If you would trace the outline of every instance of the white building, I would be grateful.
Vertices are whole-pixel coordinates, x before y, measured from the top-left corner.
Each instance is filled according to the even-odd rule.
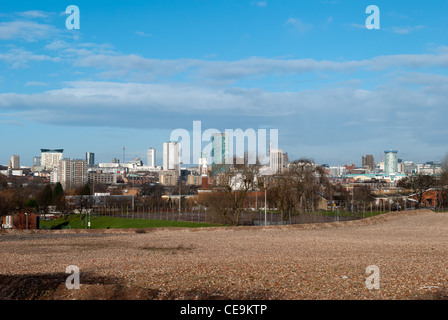
[[[279,173],[281,172],[283,167],[284,167],[284,157],[283,150],[279,149],[271,149],[270,152],[270,170],[271,168],[273,174]]]
[[[153,148],[149,148],[147,151],[147,166],[154,167],[156,166],[156,150]]]
[[[165,171],[170,170],[174,170],[178,174],[180,174],[181,164],[181,148],[180,143],[176,142],[167,142],[163,144],[163,170]]]
[[[9,169],[20,169],[20,157],[18,155],[14,155],[12,156],[11,156],[9,164]]]
[[[41,149],[41,165],[43,169],[50,170],[50,171],[54,169],[54,167],[58,166],[60,161],[63,159],[63,149]]]
[[[340,177],[346,175],[346,167],[342,166],[331,166],[327,169],[329,170],[329,174],[334,177]]]
[[[0,174],[2,174],[9,177],[16,176],[23,176],[23,170],[21,169],[9,169],[5,170],[2,170],[1,169]]]

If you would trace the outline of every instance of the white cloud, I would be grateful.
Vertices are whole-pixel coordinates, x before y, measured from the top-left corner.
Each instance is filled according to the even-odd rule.
[[[16,13],[20,16],[27,18],[47,18],[53,14],[51,13],[50,13],[38,10],[32,10],[23,12]]]
[[[426,145],[429,140],[438,148],[446,144],[448,129],[445,124],[446,119],[440,115],[444,113],[448,99],[448,77],[428,74],[402,74],[398,77],[369,90],[362,89],[359,85],[339,85],[335,87],[288,91],[275,91],[230,87],[209,86],[167,82],[156,84],[82,81],[68,83],[64,88],[32,94],[0,93],[0,115],[35,123],[62,126],[66,129],[79,126],[120,128],[172,130],[176,128],[191,129],[192,121],[201,120],[204,128],[233,129],[259,128],[263,125],[280,129],[280,140],[293,141],[290,150],[313,156],[311,148],[322,147],[338,141],[348,146],[353,144],[366,145],[373,139],[376,147],[384,149],[384,141],[393,141],[394,148],[403,149],[405,144]],[[405,81],[413,77],[415,82]],[[415,83],[420,84],[416,90]]]
[[[135,34],[136,34],[143,37],[149,37],[153,36],[151,34],[140,31],[136,31]]]
[[[307,32],[313,28],[314,27],[310,24],[306,23],[301,20],[297,18],[289,18],[285,23],[285,25],[291,26],[293,31],[296,32],[302,33],[302,34]]]
[[[416,26],[407,26],[393,27],[391,28],[392,32],[396,33],[397,34],[409,34],[416,31],[420,30],[424,28],[424,26],[420,25]]]
[[[160,119],[152,125],[163,127],[178,125],[188,117],[201,119],[214,117],[219,120],[240,123],[253,123],[260,119],[270,119],[274,124],[295,119],[304,126],[314,125],[318,127],[338,119],[353,122],[360,121],[368,126],[378,125],[381,120],[388,124],[401,121],[400,114],[408,114],[407,125],[420,124],[434,126],[441,119],[426,119],[427,112],[443,110],[448,97],[447,78],[438,86],[426,85],[422,82],[432,76],[427,75],[420,80],[422,88],[415,90],[399,79],[396,83],[382,85],[372,90],[363,90],[354,86],[295,91],[274,92],[258,89],[206,87],[180,83],[151,84],[104,82],[71,82],[66,88],[46,91],[36,94],[20,94],[8,93],[0,94],[0,109],[8,110],[30,120],[48,123],[73,123],[96,126],[116,125],[125,127],[132,123],[136,126],[144,127],[153,119]],[[441,79],[437,75],[433,82]]]
[[[62,40],[56,39],[54,40],[49,45],[48,43],[45,47],[45,49],[52,50],[57,50],[64,49],[70,47],[70,44]]]
[[[348,26],[358,29],[366,29],[366,28],[365,24],[350,23],[346,25],[348,25]]]
[[[0,61],[7,63],[10,67],[14,69],[19,68],[25,68],[29,67],[28,63],[34,61],[45,61],[58,62],[62,60],[57,57],[52,57],[47,55],[35,54],[26,50],[22,48],[11,48],[8,52],[4,53],[0,53]]]
[[[37,81],[29,81],[24,85],[27,86],[47,86],[48,84],[48,83]]]
[[[54,36],[59,32],[52,26],[47,24],[43,24],[30,21],[14,21],[10,22],[4,22],[0,23],[0,40],[24,40],[28,42],[32,42],[36,41],[40,39],[47,39]]]
[[[254,57],[232,61],[224,61],[193,59],[153,59],[133,54],[125,55],[118,54],[109,49],[69,48],[64,50],[64,56],[73,59],[76,67],[89,68],[89,72],[94,72],[103,79],[111,80],[144,81],[153,81],[157,79],[164,79],[180,75],[190,81],[224,82],[228,84],[246,78],[276,76],[281,75],[308,74],[317,72],[349,74],[355,72],[382,72],[388,69],[422,69],[430,67],[439,67],[444,68],[448,67],[448,51],[442,47],[429,54],[409,54],[376,56],[369,59],[361,60],[336,61],[330,60],[300,59]]]

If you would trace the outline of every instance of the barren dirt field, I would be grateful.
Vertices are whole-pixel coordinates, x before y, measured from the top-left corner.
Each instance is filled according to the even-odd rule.
[[[213,299],[279,299],[283,300],[304,299],[446,299],[448,295],[448,213],[437,213],[427,210],[397,212],[357,221],[325,224],[260,227],[232,227],[189,229],[152,229],[142,233],[135,230],[65,231],[9,231],[0,235],[0,299]],[[65,283],[68,276],[65,272],[68,265],[76,265],[80,270],[80,289],[67,290]],[[379,289],[366,289],[366,268],[372,264],[379,268]]]

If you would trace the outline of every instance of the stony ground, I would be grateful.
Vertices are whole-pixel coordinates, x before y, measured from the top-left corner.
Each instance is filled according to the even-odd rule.
[[[7,232],[0,235],[0,299],[258,299],[446,299],[448,295],[448,213],[437,213],[427,210],[398,212],[351,222],[310,225],[185,229],[130,230],[76,231]],[[81,288],[69,291],[64,284],[68,276],[65,272],[68,265],[76,265],[80,270]],[[372,265],[379,267],[380,289],[366,289],[366,268]]]

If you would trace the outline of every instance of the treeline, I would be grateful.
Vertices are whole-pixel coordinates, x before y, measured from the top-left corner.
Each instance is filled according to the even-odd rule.
[[[261,165],[257,164],[248,165],[244,164],[220,167],[212,178],[213,183],[207,192],[197,193],[198,186],[167,187],[156,184],[145,184],[139,190],[139,196],[133,199],[132,206],[133,210],[162,210],[179,208],[179,200],[165,199],[163,195],[181,195],[181,210],[189,210],[200,207],[206,208],[224,223],[236,225],[240,223],[241,213],[254,208],[251,197],[254,192],[264,194],[269,208],[275,208],[284,221],[295,214],[315,212],[330,205],[330,210],[337,208],[350,211],[371,210],[375,204],[374,190],[382,188],[381,184],[353,184],[349,189],[345,186],[331,184],[323,168],[317,165],[311,159],[300,159],[292,162],[284,172],[271,176],[260,176]],[[94,192],[110,192],[106,185],[87,185],[72,190],[64,190],[59,182],[54,185],[38,183],[32,183],[14,177],[10,178],[0,175],[0,215],[9,214],[26,209],[32,210],[37,213],[46,214],[50,208],[65,215],[76,210],[79,212],[95,207],[91,196]],[[406,190],[415,195],[415,206],[420,207],[423,203],[423,195],[428,189],[435,188],[440,196],[439,205],[444,207],[448,206],[448,154],[443,161],[442,174],[438,177],[422,174],[411,174],[397,183],[397,188]],[[131,203],[118,198],[110,199],[107,205],[113,207],[129,207]],[[121,195],[123,190],[112,190],[112,194]],[[404,207],[398,196],[394,203]],[[196,195],[195,199],[186,199],[184,195]],[[256,207],[260,208],[257,201]]]
[[[268,208],[275,208],[284,220],[288,220],[292,215],[330,209],[335,208],[348,211],[364,211],[380,207],[375,204],[377,195],[374,191],[385,188],[381,182],[371,184],[355,183],[348,187],[338,184],[331,184],[323,168],[317,165],[311,159],[299,159],[291,163],[285,172],[271,176],[260,177],[259,173],[260,165],[245,165],[224,170],[221,168],[209,193],[200,194],[199,203],[209,208],[219,216],[223,222],[236,225],[240,223],[241,215],[248,207],[248,197],[251,191],[257,190],[265,192]],[[429,189],[433,188],[437,190],[439,206],[444,207],[448,206],[448,155],[444,161],[442,176],[436,177],[420,173],[408,175],[397,184],[397,188],[403,188],[407,193],[388,200],[388,205],[381,202],[380,208],[384,210],[391,209],[392,200],[396,210],[406,208],[406,200],[402,199],[412,193],[416,197],[415,207],[419,208],[423,205],[422,201],[424,193]]]
[[[74,208],[67,199],[67,196],[80,195],[91,195],[90,187],[88,184],[76,189],[64,191],[61,183],[56,183],[53,187],[49,184],[35,183],[23,180],[19,178],[15,177],[10,178],[0,175],[0,215],[12,214],[26,209],[31,210],[37,213],[46,214],[51,206],[56,210],[63,213],[70,213]]]

